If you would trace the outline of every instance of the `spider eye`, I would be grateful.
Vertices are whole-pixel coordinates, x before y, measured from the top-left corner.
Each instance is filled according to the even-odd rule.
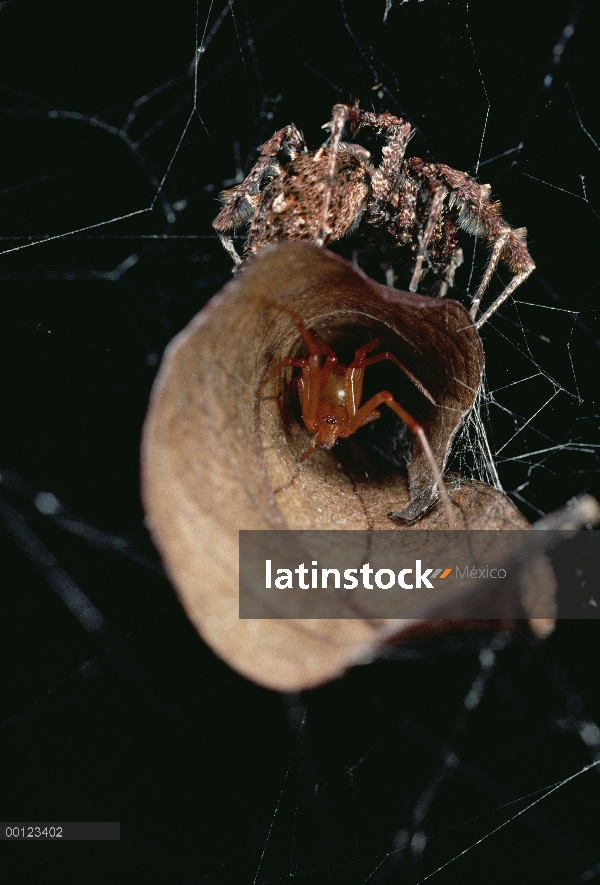
[[[328,416],[323,420],[327,423],[331,425],[335,425],[339,422],[338,421],[335,417],[331,416]]]

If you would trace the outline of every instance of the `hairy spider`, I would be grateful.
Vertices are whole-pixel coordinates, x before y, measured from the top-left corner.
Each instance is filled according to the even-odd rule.
[[[443,296],[453,284],[455,272],[464,259],[458,243],[459,228],[485,239],[492,246],[489,261],[469,313],[478,329],[526,279],[535,267],[526,245],[526,228],[513,229],[502,217],[500,203],[490,200],[490,185],[479,185],[473,178],[446,165],[404,156],[413,129],[407,121],[387,113],[378,114],[361,109],[356,102],[353,106],[335,104],[326,143],[315,151],[308,151],[303,136],[294,123],[278,131],[260,148],[260,156],[242,183],[220,195],[223,207],[212,224],[236,266],[266,243],[283,240],[309,239],[321,246],[355,233],[368,240],[375,233],[382,254],[409,245],[415,261],[409,291],[417,291],[422,278],[431,270],[437,278],[435,295]],[[372,127],[385,136],[381,165],[375,168],[365,147],[342,141],[345,128],[352,137],[363,126]],[[475,322],[483,295],[499,262],[503,262],[514,275],[504,290]],[[238,228],[249,224],[243,258],[236,252],[232,236]]]

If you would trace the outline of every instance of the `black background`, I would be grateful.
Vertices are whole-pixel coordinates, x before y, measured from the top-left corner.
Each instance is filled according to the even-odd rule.
[[[121,820],[122,843],[62,846],[64,875],[85,883],[116,863],[111,881],[271,883],[297,876],[300,883],[418,882],[529,804],[501,805],[576,773],[599,753],[598,631],[595,622],[563,622],[543,647],[524,637],[467,637],[405,646],[331,685],[298,697],[283,697],[245,682],[211,655],[181,613],[143,528],[138,486],[138,441],[152,381],[165,345],[227,280],[231,264],[210,231],[219,190],[252,165],[256,146],[291,120],[303,130],[309,147],[318,146],[333,103],[359,97],[363,106],[406,116],[418,129],[410,150],[489,180],[512,225],[526,225],[537,271],[484,329],[488,392],[481,410],[502,485],[530,519],[564,504],[572,495],[598,487],[598,251],[600,178],[597,32],[590,2],[398,2],[377,1],[265,2],[238,0],[213,30],[227,6],[181,1],[175,4],[14,2],[0,3],[0,210],[2,497],[0,627],[3,683],[0,744],[4,816],[18,820]],[[581,882],[600,877],[598,771],[586,772],[440,872],[431,881]],[[27,526],[102,613],[109,627],[100,637],[88,634],[53,592],[42,572],[44,554],[31,546]],[[458,444],[454,468],[489,478],[474,431]],[[43,877],[59,848],[11,847]],[[465,264],[457,274],[455,296],[466,303],[475,240],[464,236]],[[62,504],[48,517],[39,492],[51,492]],[[205,40],[194,85],[195,29]],[[478,247],[469,291],[473,292],[486,252]],[[483,689],[478,704],[463,706],[474,682]],[[136,113],[125,138],[122,127],[135,106]],[[76,230],[47,244],[30,242]]]

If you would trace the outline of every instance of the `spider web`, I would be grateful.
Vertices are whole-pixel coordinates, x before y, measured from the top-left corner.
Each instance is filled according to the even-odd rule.
[[[527,881],[584,882],[599,878],[597,765],[600,740],[594,624],[563,624],[543,650],[521,637],[469,637],[406,646],[304,698],[279,698],[248,685],[211,657],[184,621],[144,532],[136,487],[139,430],[162,349],[229,277],[229,261],[210,229],[219,190],[242,180],[263,140],[292,120],[303,130],[309,147],[318,146],[333,103],[359,97],[363,106],[399,114],[416,126],[411,153],[440,160],[488,181],[513,226],[527,225],[537,271],[485,326],[486,378],[479,401],[455,446],[453,469],[505,489],[530,518],[560,506],[573,495],[597,487],[600,426],[596,397],[599,333],[596,303],[600,124],[593,96],[598,73],[589,8],[584,2],[501,4],[436,0],[334,0],[285,4],[239,0],[155,7],[129,0],[92,10],[40,1],[0,4],[2,145],[0,276],[3,286],[3,429],[0,515],[5,578],[3,651],[11,682],[1,707],[6,747],[20,763],[7,778],[6,791],[18,819],[123,819],[169,881],[274,882],[301,876],[304,882],[463,881],[468,878],[504,881],[516,856]],[[487,248],[467,235],[453,295],[467,305],[485,265]],[[152,740],[130,770],[137,748],[122,735],[122,724]],[[17,775],[44,735],[46,743],[25,786]],[[155,773],[155,752],[172,750],[174,734],[182,756]],[[209,802],[217,811],[199,838],[195,822]],[[186,824],[177,812],[183,798],[196,810]],[[152,771],[160,802],[147,789]],[[171,846],[161,861],[154,842]],[[502,288],[501,270],[489,298]],[[92,723],[107,721],[96,738]],[[149,805],[159,821],[147,825]]]

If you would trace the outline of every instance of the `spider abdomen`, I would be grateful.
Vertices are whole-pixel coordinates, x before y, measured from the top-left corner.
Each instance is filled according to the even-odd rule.
[[[262,193],[260,202],[250,224],[246,249],[253,252],[266,243],[279,240],[315,239],[318,232],[319,218],[314,206],[319,204],[327,162],[327,153],[322,149],[299,155],[282,172],[267,185]],[[355,227],[360,219],[370,191],[370,181],[367,169],[360,159],[349,151],[340,150],[332,192],[329,217],[330,223],[325,242],[332,242],[341,238]]]

